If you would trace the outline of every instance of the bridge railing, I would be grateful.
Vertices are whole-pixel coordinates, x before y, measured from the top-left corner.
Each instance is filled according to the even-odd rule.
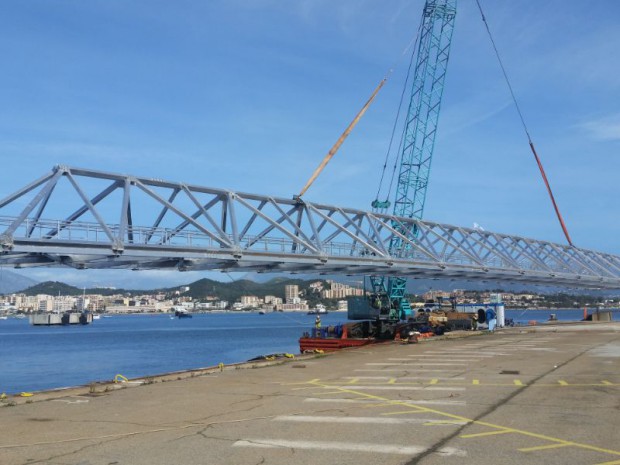
[[[0,201],[0,263],[15,266],[66,265],[81,267],[105,267],[256,270],[261,271],[295,271],[508,280],[542,283],[559,282],[585,287],[620,287],[620,256],[516,236],[308,202],[297,199],[284,199],[171,182],[58,166],[49,173]],[[396,251],[388,247],[396,235],[401,245]]]
[[[98,243],[113,246],[105,230],[98,223],[84,222],[71,222],[41,219],[36,220],[28,218],[15,230],[14,237],[19,237],[48,242]],[[146,245],[146,246],[218,251],[223,249],[220,243],[208,235],[198,231],[186,230],[179,232],[169,228],[160,228],[132,226],[127,229],[126,233],[131,239],[126,245]],[[312,252],[299,246],[295,241],[282,237],[259,237],[247,234],[239,244],[240,250],[258,252],[313,256]],[[323,244],[322,253],[327,257],[376,258],[375,253],[360,245],[356,245],[351,242],[333,241]],[[446,264],[465,266],[479,265],[465,254],[456,252],[439,255],[440,262]],[[392,261],[413,261],[421,263],[428,262],[428,256],[409,248]],[[494,255],[481,261],[488,268],[501,269],[506,267],[505,261]],[[530,260],[522,259],[518,263],[521,269],[529,271],[544,271],[543,267]],[[16,217],[0,217],[0,228],[12,225]],[[108,230],[118,237],[121,231],[120,225],[108,225]],[[570,267],[554,267],[555,272],[571,272]],[[232,241],[232,234],[227,236]]]

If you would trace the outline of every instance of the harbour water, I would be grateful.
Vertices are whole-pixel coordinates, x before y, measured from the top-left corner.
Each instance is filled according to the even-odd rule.
[[[27,319],[10,319],[0,321],[0,391],[9,394],[87,384],[96,381],[111,381],[117,373],[130,378],[246,361],[257,356],[274,353],[298,353],[298,337],[313,326],[314,316],[295,313],[271,313],[264,315],[253,313],[215,313],[211,314],[195,314],[193,318],[179,319],[166,314],[154,315],[118,315],[102,318],[87,326],[30,326]],[[509,311],[505,315],[520,324],[548,321],[550,313],[555,313],[560,321],[579,321],[583,316],[583,310]],[[346,322],[346,313],[330,313],[322,316],[323,326]]]
[[[298,313],[269,313],[264,315],[245,313],[232,313],[194,314],[192,318],[173,318],[169,314],[149,315],[116,315],[99,319],[88,325],[54,326],[31,326],[27,319],[9,319],[0,321],[0,392],[15,393],[87,384],[94,381],[110,381],[117,373],[130,378],[245,361],[256,356],[273,353],[299,353],[298,340],[302,332],[310,329],[314,322],[314,316]],[[346,321],[346,313],[331,313],[321,317],[325,325]]]

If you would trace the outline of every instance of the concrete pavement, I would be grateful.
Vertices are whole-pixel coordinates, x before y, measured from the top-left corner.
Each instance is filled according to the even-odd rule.
[[[171,375],[133,388],[115,389],[105,385],[34,396],[34,402],[0,408],[0,464],[108,465],[173,464],[442,464],[620,464],[620,324],[615,323],[513,328],[492,334],[406,345],[394,344],[372,346],[265,367],[248,368],[234,367]]]

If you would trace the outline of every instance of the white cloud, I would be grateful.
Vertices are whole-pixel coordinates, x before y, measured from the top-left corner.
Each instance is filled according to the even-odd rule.
[[[581,123],[578,127],[587,132],[591,138],[601,141],[609,141],[620,140],[620,114],[616,114]]]

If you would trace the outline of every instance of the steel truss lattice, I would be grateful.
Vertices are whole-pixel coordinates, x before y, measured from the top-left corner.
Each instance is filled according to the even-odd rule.
[[[210,270],[318,273],[496,280],[586,288],[620,288],[620,256],[521,237],[352,209],[165,181],[62,166],[57,166],[49,173],[0,201],[0,265],[19,267],[64,265],[82,269],[91,268]],[[403,246],[389,252],[390,242],[396,234]]]

